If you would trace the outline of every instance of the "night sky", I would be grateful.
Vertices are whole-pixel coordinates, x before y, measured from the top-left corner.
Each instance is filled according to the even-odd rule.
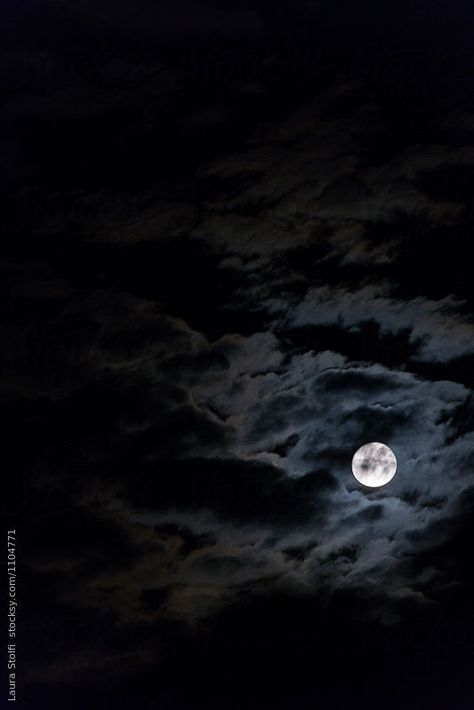
[[[474,645],[474,293],[471,249],[474,229],[474,10],[467,0],[404,2],[193,0],[3,0],[0,25],[1,141],[1,374],[4,531],[16,527],[18,566],[17,705],[33,710],[472,710]],[[353,452],[371,440],[386,443],[398,457],[397,475],[386,487],[369,490],[350,473]]]

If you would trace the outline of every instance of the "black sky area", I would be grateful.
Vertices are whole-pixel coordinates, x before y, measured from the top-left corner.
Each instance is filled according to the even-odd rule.
[[[4,531],[16,528],[18,577],[17,704],[29,710],[189,710],[472,710],[474,627],[472,543],[474,539],[474,347],[472,249],[474,222],[474,8],[467,0],[374,3],[330,0],[288,2],[107,0],[5,0],[0,10],[1,371]],[[398,456],[397,476],[383,489],[362,489],[351,474],[352,453],[369,441],[384,441]],[[7,684],[3,681],[1,703],[7,705]]]

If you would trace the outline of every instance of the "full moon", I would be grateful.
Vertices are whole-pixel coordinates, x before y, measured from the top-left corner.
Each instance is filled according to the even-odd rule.
[[[364,445],[357,450],[354,455],[352,461],[352,471],[354,476],[358,482],[365,486],[373,488],[384,486],[394,478],[397,468],[397,460],[395,455],[391,449],[383,443],[377,442],[372,442]]]

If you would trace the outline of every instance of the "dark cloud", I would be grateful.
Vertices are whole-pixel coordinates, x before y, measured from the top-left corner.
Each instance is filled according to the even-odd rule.
[[[360,390],[371,394],[402,386],[392,375],[385,373],[380,373],[368,372],[362,370],[332,371],[323,372],[317,383],[318,388],[335,392],[342,391]]]
[[[473,298],[468,249],[472,233],[473,109],[469,8],[465,3],[403,3],[381,9],[371,2],[232,3],[224,10],[212,2],[111,4],[80,1],[73,6],[58,2],[6,4],[0,63],[5,98],[2,146],[3,242],[1,315],[2,462],[10,480],[2,509],[21,533],[25,664],[25,702],[34,707],[254,708],[339,707],[472,708],[465,667],[472,646],[472,470]],[[361,490],[350,471],[351,456],[361,443],[384,440],[398,456],[398,475],[382,490]]]
[[[160,460],[141,473],[135,468],[135,476],[128,484],[127,496],[133,504],[138,505],[140,509],[160,511],[175,507],[185,510],[207,510],[221,517],[242,523],[266,526],[270,524],[277,526],[309,522],[314,515],[319,516],[325,511],[324,494],[337,486],[334,477],[325,470],[311,472],[300,478],[288,479],[280,469],[270,465],[252,461],[200,459],[190,459],[182,461]]]

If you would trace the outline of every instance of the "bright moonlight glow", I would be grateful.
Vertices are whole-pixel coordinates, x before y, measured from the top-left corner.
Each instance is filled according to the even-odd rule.
[[[379,442],[372,442],[364,445],[357,450],[352,459],[352,468],[353,474],[358,481],[365,486],[373,488],[384,486],[393,479],[397,469],[397,460],[392,450],[384,444]]]

